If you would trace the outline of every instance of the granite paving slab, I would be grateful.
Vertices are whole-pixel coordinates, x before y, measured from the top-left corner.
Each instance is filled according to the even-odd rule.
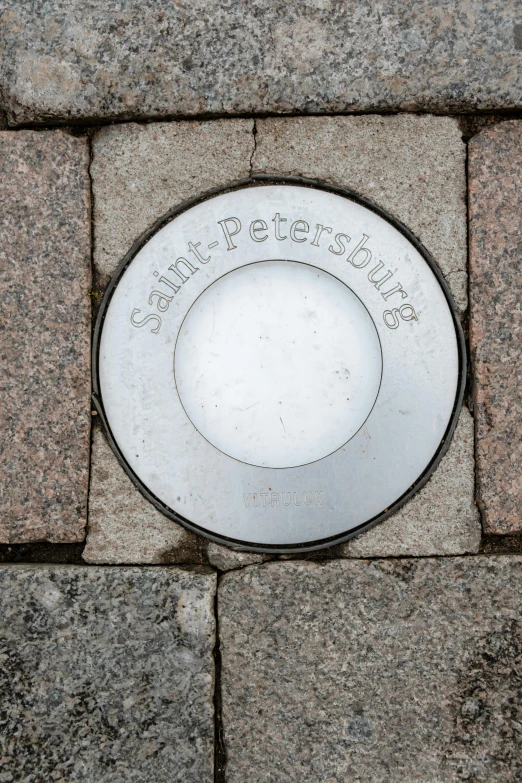
[[[354,191],[386,210],[408,227],[430,252],[444,275],[459,308],[464,311],[467,306],[466,194],[465,162],[466,151],[457,122],[454,118],[427,116],[400,115],[396,116],[275,118],[256,121],[256,150],[252,160],[254,173],[273,173],[311,178]]]
[[[259,554],[250,552],[235,550],[229,547],[208,541],[207,554],[209,563],[220,570],[225,571],[244,567],[249,565],[261,563],[271,558],[270,555]]]
[[[213,783],[213,669],[215,576],[203,570],[188,571],[175,568],[109,568],[62,566],[1,566],[0,571],[0,601],[2,621],[0,631],[0,777],[2,783],[50,781],[97,783]]]
[[[474,399],[476,423],[479,502],[483,512],[484,527],[487,533],[507,534],[522,530],[522,439],[520,435],[520,423],[522,416],[522,188],[522,121],[509,121],[487,128],[471,140],[469,165],[471,322],[470,338],[474,372]]]
[[[518,556],[373,560],[338,560],[326,564],[295,562],[261,564],[224,575],[219,588],[220,637],[222,661],[223,726],[227,755],[227,783],[292,783],[305,780],[314,783],[449,783],[466,780],[500,783],[519,780],[522,775],[522,619],[522,558]]]
[[[4,0],[2,7],[0,83],[10,123],[105,119],[119,119],[266,112],[332,112],[394,110],[465,111],[521,107],[522,101],[522,16],[515,0],[484,0],[402,3],[392,1],[344,3],[333,0],[291,0],[285,3],[223,3],[216,0],[196,0],[190,3],[158,3],[153,0],[134,0],[108,4],[101,1],[51,0],[45,4]]]
[[[406,505],[394,515],[365,533],[359,535],[341,547],[342,555],[354,557],[420,556],[462,554],[478,552],[481,540],[481,525],[478,510],[475,504],[474,439],[474,423],[468,409],[464,407],[461,412],[458,424],[449,449],[425,486],[408,501]]]
[[[87,140],[56,131],[0,131],[0,264],[1,272],[0,299],[2,304],[0,370],[0,449],[4,485],[0,494],[0,541],[11,543],[35,541],[73,542],[83,540],[86,515],[89,463],[90,397],[90,297],[91,283],[90,238],[89,156]]]
[[[94,136],[91,173],[93,178],[95,229],[94,260],[102,285],[106,283],[125,254],[140,235],[171,209],[215,187],[219,187],[248,176],[250,171],[250,160],[254,149],[253,120],[219,120],[211,122],[177,122],[140,125],[135,123],[104,128]]]
[[[89,502],[89,518],[86,544],[82,556],[87,563],[201,563],[203,540],[168,518],[143,496],[128,477],[113,453],[100,427],[96,426],[93,432]]]

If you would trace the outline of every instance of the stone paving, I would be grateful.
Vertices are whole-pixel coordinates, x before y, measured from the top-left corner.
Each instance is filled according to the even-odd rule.
[[[472,413],[464,406],[451,447],[426,486],[389,520],[334,550],[322,553],[323,564],[241,552],[201,539],[166,519],[139,494],[116,460],[97,421],[93,428],[90,461],[89,526],[83,561],[91,566],[11,566],[2,569],[3,755],[1,781],[52,779],[107,781],[158,779],[211,781],[216,737],[223,736],[227,780],[399,781],[506,780],[520,776],[518,733],[520,558],[453,557],[480,551],[479,500],[488,532],[512,532],[518,528],[517,407],[518,337],[516,315],[516,157],[519,123],[494,124],[473,139],[470,146],[472,343],[475,375],[476,444]],[[319,178],[373,199],[415,230],[434,255],[463,313],[467,305],[465,148],[455,119],[401,116],[214,121],[112,126],[94,134],[90,170],[94,195],[94,266],[98,296],[120,259],[148,226],[179,203],[217,185],[261,172]],[[4,187],[9,352],[5,354],[8,423],[2,434],[9,475],[1,525],[6,541],[76,541],[84,538],[89,460],[88,366],[90,291],[89,169],[86,140],[60,131],[2,133]],[[222,722],[216,724],[213,671],[215,571],[227,573],[219,590]],[[499,199],[494,233],[487,206]],[[511,310],[509,325],[497,321],[507,303]],[[475,490],[474,449],[478,454],[479,496]],[[164,567],[162,563],[184,563],[187,570]]]
[[[86,138],[74,138],[62,132],[0,132],[0,209],[2,229],[0,252],[2,316],[0,366],[0,421],[3,485],[0,495],[0,541],[9,543],[31,541],[82,541],[85,529],[89,467],[90,394],[91,270],[90,251],[89,154]]]
[[[88,3],[58,0],[42,5],[4,0],[0,17],[0,113],[0,130],[1,401],[0,558],[33,559],[31,565],[0,565],[0,783],[178,781],[182,783],[458,783],[501,783],[522,780],[522,724],[521,388],[521,278],[522,14],[512,0],[405,4],[313,2],[226,4]],[[470,346],[470,379],[454,439],[428,483],[394,516],[344,545],[299,557],[248,553],[208,541],[169,521],[138,492],[114,456],[90,403],[91,315],[121,259],[150,226],[174,207],[228,183],[264,173],[308,177],[354,191],[384,208],[410,229],[432,254],[454,296]]]
[[[522,278],[522,217],[521,204],[522,172],[522,125],[519,121],[502,123],[485,130],[470,141],[470,238],[471,348],[475,369],[475,403],[479,489],[479,499],[483,512],[485,529],[490,532],[504,534],[522,530],[522,439],[519,434],[522,411],[522,319],[521,300]]]
[[[392,0],[340,3],[335,0],[291,0],[283,4],[262,2],[226,3],[208,0],[158,5],[154,0],[135,0],[111,4],[98,0],[83,5],[76,0],[56,0],[44,5],[4,0],[0,75],[0,87],[10,123],[148,118],[255,113],[378,111],[428,111],[441,112],[520,108],[522,101],[522,17],[516,0],[471,0],[467,3],[451,0],[436,5],[429,0],[397,4]]]
[[[213,779],[214,730],[213,703],[215,624],[213,608],[216,578],[212,572],[163,568],[91,568],[79,566],[4,566],[0,568],[0,600],[2,623],[0,646],[0,770],[1,783],[44,781],[91,781],[95,783],[144,783],[148,782],[211,783]]]
[[[522,598],[522,557],[465,558],[334,561],[330,563],[270,563],[227,574],[220,583],[219,598],[223,709],[228,783],[309,781],[327,783],[451,783],[463,780],[496,782],[517,781],[522,774],[522,740],[519,729],[522,716],[522,629],[520,609]]]

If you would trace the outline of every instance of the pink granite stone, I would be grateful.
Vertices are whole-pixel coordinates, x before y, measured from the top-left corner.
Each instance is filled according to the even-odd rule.
[[[14,543],[44,540],[67,543],[84,539],[89,464],[90,399],[90,209],[87,141],[59,131],[0,132],[0,296],[2,316],[0,323],[0,450],[2,469],[2,488],[0,494],[0,542]]]
[[[486,531],[490,533],[507,534],[522,530],[522,224],[522,121],[510,121],[491,126],[472,139],[470,146],[469,192],[470,198],[470,280],[471,302],[471,347],[475,378],[474,383],[479,501]]]

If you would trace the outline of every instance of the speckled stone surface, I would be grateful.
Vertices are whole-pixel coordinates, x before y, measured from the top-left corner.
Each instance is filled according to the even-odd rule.
[[[121,467],[106,440],[100,427],[96,426],[93,433],[89,503],[89,517],[87,541],[82,557],[87,563],[201,563],[203,541],[166,517],[141,495]]]
[[[369,531],[356,537],[340,548],[345,556],[357,557],[446,555],[478,552],[481,539],[481,527],[478,510],[474,503],[474,443],[473,420],[468,410],[463,407],[453,439],[447,453],[426,485],[398,512]]]
[[[230,548],[210,541],[208,544],[207,554],[210,564],[222,571],[226,571],[244,567],[249,565],[262,563],[272,558],[269,555],[259,554],[234,550]]]
[[[95,135],[93,147],[94,152],[91,172],[93,179],[95,223],[95,265],[102,283],[106,283],[125,254],[140,235],[172,208],[211,189],[248,176],[254,147],[253,124],[252,120],[220,120],[211,122],[188,122],[141,125],[135,124],[107,127]]]
[[[452,118],[400,115],[396,116],[276,118],[256,121],[256,149],[253,159],[253,172],[301,176],[319,180],[355,191],[385,209],[407,226],[432,254],[443,273],[460,309],[467,307],[466,209],[465,148],[457,121]]]
[[[213,668],[215,575],[172,568],[97,568],[53,566],[41,567],[5,566],[0,568],[0,599],[2,622],[0,634],[0,683],[1,703],[0,762],[2,783],[49,781],[93,783],[213,783]]]
[[[490,533],[507,534],[522,530],[522,439],[521,435],[522,401],[522,121],[511,121],[490,127],[471,140],[469,165],[471,321],[470,336],[474,373],[475,414],[477,425],[477,456],[479,501],[482,507],[485,530]]]
[[[0,132],[0,296],[2,315],[0,326],[0,449],[2,468],[2,490],[0,494],[0,541],[11,543],[44,540],[62,542],[83,540],[86,515],[89,461],[90,401],[90,291],[91,281],[90,248],[89,159],[87,141],[61,132]]]
[[[321,783],[453,783],[464,780],[498,783],[519,780],[522,775],[522,677],[522,628],[520,610],[522,599],[522,557],[481,557],[360,561],[338,560],[325,565],[294,562],[257,565],[224,576],[219,591],[224,731],[227,750],[227,783],[292,783],[305,780]]]
[[[522,100],[520,9],[515,0],[445,0],[437,4],[424,0],[414,3],[379,2],[342,3],[337,0],[290,0],[284,4],[262,2],[238,3],[198,0],[188,3],[158,3],[153,0],[133,0],[108,4],[102,1],[52,0],[45,4],[4,0],[1,43],[1,84],[11,122],[44,121],[49,119],[128,118],[221,113],[310,111],[429,110],[439,111],[520,107]]]

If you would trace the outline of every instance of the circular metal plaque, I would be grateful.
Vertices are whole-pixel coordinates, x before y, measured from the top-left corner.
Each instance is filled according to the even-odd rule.
[[[174,211],[150,230],[122,262],[105,295],[97,322],[94,346],[94,398],[118,458],[139,489],[169,517],[217,541],[259,551],[308,551],[343,541],[392,513],[426,481],[449,443],[463,398],[465,358],[462,334],[446,285],[424,249],[407,230],[380,210],[351,194],[306,181],[258,179],[238,184]]]

